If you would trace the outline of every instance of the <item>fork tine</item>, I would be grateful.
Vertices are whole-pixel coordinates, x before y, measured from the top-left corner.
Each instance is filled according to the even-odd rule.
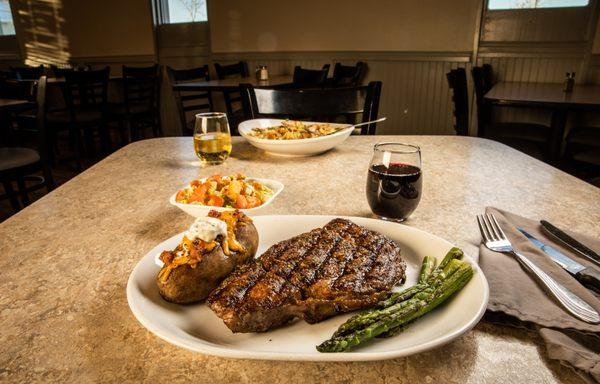
[[[493,220],[494,225],[495,223],[495,227],[498,231],[501,236],[502,239],[507,239],[507,238],[501,227],[493,214],[490,214],[490,215]]]
[[[477,215],[477,219],[480,230],[482,236],[484,241],[487,242],[491,241],[491,239],[483,223],[483,219],[482,215]]]
[[[490,226],[493,233],[497,240],[501,240],[505,238],[499,233],[498,228],[495,224],[493,218],[494,220],[494,216],[491,214],[486,214],[487,224],[488,222]]]
[[[491,241],[496,241],[498,240],[495,234],[492,230],[491,228],[491,224],[489,222],[488,216],[484,214],[482,217],[484,225],[489,235]]]

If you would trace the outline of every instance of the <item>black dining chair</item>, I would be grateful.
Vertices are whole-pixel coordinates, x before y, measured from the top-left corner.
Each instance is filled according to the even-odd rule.
[[[109,105],[109,111],[111,118],[119,122],[120,133],[122,144],[128,143],[127,132],[131,141],[135,141],[143,137],[144,129],[150,128],[155,137],[162,136],[162,131],[159,111],[160,69],[159,64],[147,67],[134,67],[122,66],[123,103],[117,103]]]
[[[454,128],[458,136],[469,136],[469,130],[468,93],[466,72],[464,68],[457,68],[447,73],[446,75],[449,87],[452,93],[454,124]]]
[[[267,117],[276,118],[288,118],[296,120],[306,120],[336,122],[340,117],[346,119],[350,118],[357,122],[365,122],[377,119],[382,83],[378,81],[374,81],[365,86],[350,88],[302,89],[256,88],[249,84],[240,84],[242,99],[247,115],[251,118]],[[370,124],[362,127],[360,133],[374,135],[376,131],[376,124]],[[356,120],[360,114],[360,120]]]
[[[63,94],[65,98],[67,110],[47,111],[47,122],[54,131],[67,130],[72,141],[78,170],[82,170],[82,158],[83,146],[81,134],[83,133],[89,152],[93,153],[95,132],[99,137],[103,153],[109,150],[110,142],[107,127],[107,91],[110,73],[110,67],[105,67],[104,69],[88,71],[79,71],[71,70],[64,73],[65,81],[62,85]]]
[[[300,66],[296,66],[294,69],[292,87],[295,88],[317,88],[322,87],[326,85],[327,78],[330,67],[330,64],[325,64],[321,69],[317,70],[309,69],[305,69]]]
[[[244,110],[241,104],[241,99],[239,91],[223,91],[228,118],[233,134],[237,134],[237,124],[245,119]],[[241,61],[237,63],[225,65],[217,63],[214,64],[215,69],[218,79],[222,80],[233,77],[245,78],[249,77],[249,72],[247,62]]]
[[[359,86],[365,72],[366,66],[364,62],[360,61],[353,66],[345,66],[340,63],[336,63],[334,67],[333,76],[331,79],[331,86],[336,87],[355,87]]]
[[[472,68],[472,76],[474,84],[476,105],[477,109],[478,133],[479,136],[489,138],[506,144],[539,159],[549,159],[551,155],[553,135],[553,130],[548,126],[542,124],[517,122],[492,122],[492,109],[494,105],[486,101],[484,96],[494,86],[492,66],[487,63],[480,67],[476,66]]]
[[[44,65],[40,65],[35,67],[29,66],[10,66],[10,70],[15,74],[15,78],[19,80],[38,80],[44,73]]]
[[[181,130],[183,135],[192,135],[194,130],[195,118],[195,114],[205,112],[210,112],[213,110],[212,105],[212,98],[210,92],[187,91],[173,90],[178,111],[180,118]],[[167,74],[172,88],[176,84],[183,82],[198,81],[210,81],[209,68],[207,64],[201,67],[177,70],[167,66]]]
[[[562,165],[567,171],[576,175],[600,187],[600,183],[596,183],[600,180],[600,127],[588,126],[576,126],[568,132],[565,142],[565,148]]]
[[[49,164],[46,135],[46,92],[47,80],[46,76],[42,76],[35,84],[36,92],[37,113],[36,117],[37,135],[37,150],[23,147],[0,147],[0,180],[4,189],[4,193],[0,198],[9,200],[14,211],[18,211],[30,203],[29,193],[45,187],[49,193],[54,187],[52,175]],[[17,186],[16,191],[13,185],[15,182]],[[42,176],[36,175],[41,172]]]

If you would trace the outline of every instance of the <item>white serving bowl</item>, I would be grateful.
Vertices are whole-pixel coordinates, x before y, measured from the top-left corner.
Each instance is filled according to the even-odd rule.
[[[331,149],[346,140],[351,134],[354,128],[347,124],[325,123],[335,127],[348,127],[335,133],[328,135],[314,138],[287,140],[277,140],[263,139],[250,136],[253,128],[267,128],[279,125],[285,120],[263,118],[243,121],[238,126],[238,130],[241,136],[245,138],[251,145],[263,150],[272,155],[290,157],[301,157],[310,156],[322,153]],[[317,123],[315,122],[305,122],[308,123]]]
[[[176,200],[177,191],[169,199],[170,204],[176,206],[193,217],[206,217],[209,211],[214,210],[221,212],[224,211],[232,211],[236,208],[220,207],[210,206],[195,204],[178,203]],[[246,209],[241,209],[239,210],[249,216],[256,215],[273,201],[281,192],[284,188],[284,185],[280,182],[275,180],[258,178],[247,178],[245,180],[256,181],[268,187],[273,191],[273,195],[261,205],[257,207]],[[204,178],[199,180],[203,182],[208,178]],[[188,187],[186,186],[182,188]]]

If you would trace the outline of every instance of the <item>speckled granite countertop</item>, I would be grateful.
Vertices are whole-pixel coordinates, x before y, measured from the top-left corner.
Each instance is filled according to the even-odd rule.
[[[351,137],[343,145],[321,156],[299,160],[272,158],[235,138],[233,156],[221,167],[199,168],[189,138],[166,138],[137,142],[122,149],[0,225],[0,264],[2,269],[0,380],[12,382],[129,382],[133,381],[200,382],[384,382],[529,383],[580,382],[570,370],[547,360],[537,336],[526,331],[495,326],[482,322],[473,330],[446,346],[410,357],[380,362],[350,363],[316,363],[231,360],[198,354],[167,344],[142,327],[128,309],[125,292],[128,276],[138,260],[158,243],[185,229],[194,220],[167,202],[170,194],[193,178],[239,171],[257,177],[270,177],[282,181],[287,188],[267,210],[266,214],[329,214],[371,216],[364,193],[367,168],[374,142],[394,140],[421,145],[423,152],[424,192],[419,208],[406,224],[437,234],[476,254],[479,237],[474,217],[488,204],[534,218],[545,218],[558,225],[600,237],[600,190],[498,143],[477,138],[430,136]]]

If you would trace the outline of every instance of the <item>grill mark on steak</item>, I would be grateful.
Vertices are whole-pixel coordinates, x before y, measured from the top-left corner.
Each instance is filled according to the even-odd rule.
[[[342,234],[337,232],[324,230],[321,237],[319,239],[318,246],[312,248],[307,254],[290,277],[290,283],[301,288],[301,292],[303,293],[303,298],[306,298],[306,288],[314,282],[318,272],[325,261],[329,259],[342,239]],[[341,230],[345,231],[347,226]]]
[[[321,227],[271,246],[259,259],[236,270],[207,299],[211,308],[233,332],[249,332],[264,331],[283,324],[298,316],[311,323],[316,322],[340,312],[362,308],[374,304],[387,295],[396,283],[404,280],[404,263],[400,256],[400,250],[396,244],[381,234],[363,228],[345,219],[335,219]]]
[[[300,292],[301,298],[303,297],[304,286],[297,276],[295,280],[293,275],[311,253],[322,252],[324,247],[334,248],[326,239],[336,232],[328,231],[327,228],[318,228],[294,238],[290,241],[290,245],[283,254],[279,255],[283,260],[283,263],[273,262],[279,267],[275,269],[274,274],[283,279],[288,284],[292,285],[295,288],[287,288],[289,292]],[[261,288],[266,285],[274,288],[271,294],[278,294],[283,285],[279,286],[269,280],[275,277],[272,275],[267,274],[262,276],[254,287],[247,291],[255,297],[259,296],[252,293],[257,284]],[[270,306],[261,304],[253,300],[249,305],[253,307],[261,307],[270,308]],[[344,229],[350,225],[347,223],[341,223],[341,226],[336,226],[335,230]],[[278,256],[275,252],[271,252],[268,258],[273,258]]]
[[[355,252],[355,256],[344,270],[343,274],[337,278],[333,285],[336,290],[358,292],[369,292],[373,290],[369,285],[363,284],[365,275],[370,271],[374,262],[382,248],[385,242],[382,237],[373,237],[368,244],[373,247],[361,247]]]

